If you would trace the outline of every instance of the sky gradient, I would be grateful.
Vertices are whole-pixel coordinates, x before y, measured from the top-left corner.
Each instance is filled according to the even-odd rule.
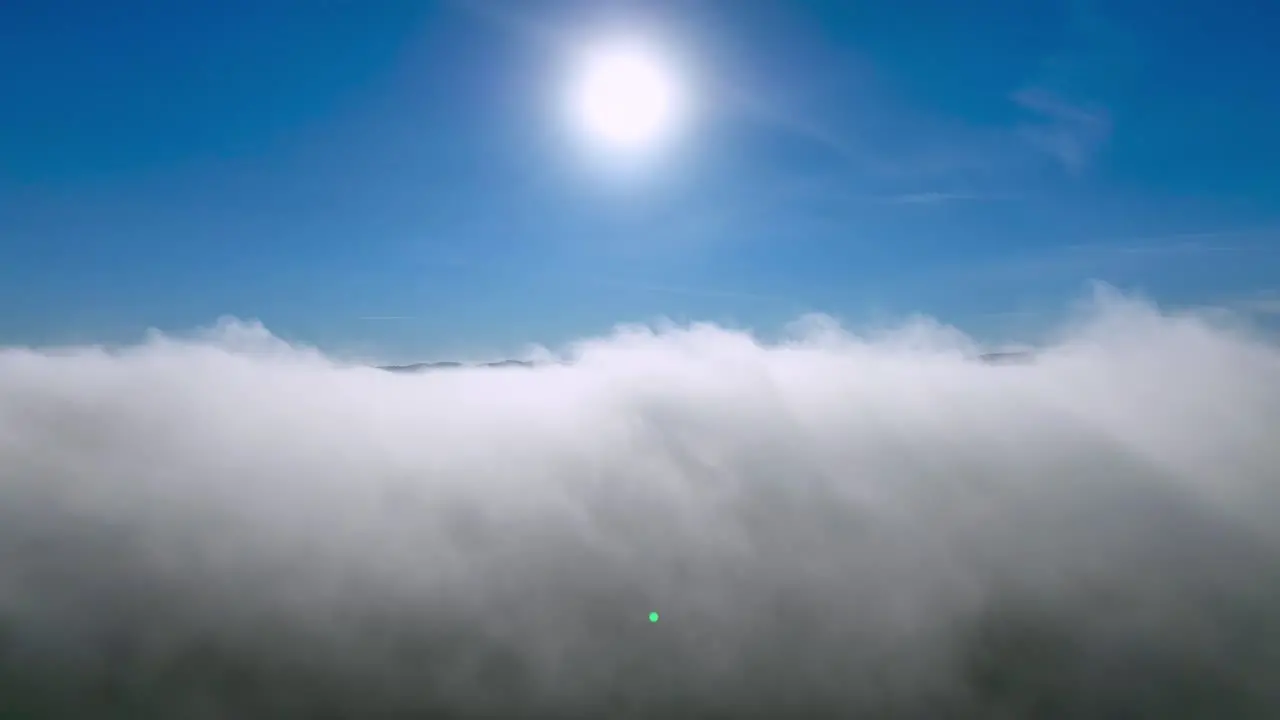
[[[920,312],[989,338],[1031,333],[1096,278],[1173,305],[1227,304],[1263,318],[1280,313],[1280,44],[1280,9],[1265,1],[1098,2],[691,0],[642,4],[526,0],[114,3],[50,0],[0,5],[0,304],[0,345],[130,341],[151,327],[183,331],[228,316],[259,319],[281,337],[399,360],[492,356],[603,332],[618,322],[704,320],[771,331],[808,312],[828,312],[855,326]],[[642,23],[679,49],[697,75],[703,110],[676,146],[642,173],[620,177],[586,161],[555,119],[563,50],[598,27]]]

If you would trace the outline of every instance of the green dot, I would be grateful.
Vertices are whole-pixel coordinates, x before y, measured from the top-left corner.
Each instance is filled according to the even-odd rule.
[[[656,612],[650,612],[648,616],[650,623],[657,623],[659,619],[659,614]]]

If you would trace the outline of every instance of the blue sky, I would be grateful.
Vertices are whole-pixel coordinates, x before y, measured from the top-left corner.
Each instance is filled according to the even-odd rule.
[[[920,311],[992,338],[1025,332],[1099,278],[1173,304],[1228,303],[1265,315],[1280,310],[1280,34],[1280,7],[1265,0],[1157,2],[683,0],[639,4],[536,0],[329,2],[293,0],[160,3],[21,0],[0,7],[0,343],[128,342],[149,327],[184,331],[228,315],[259,319],[280,335],[334,348],[409,358],[501,354],[531,342],[555,344],[627,322],[665,317],[774,329],[805,312],[825,311],[857,324]],[[552,118],[561,47],[595,27],[625,20],[653,28],[681,50],[709,91],[697,121],[658,163],[623,179],[582,161]]]

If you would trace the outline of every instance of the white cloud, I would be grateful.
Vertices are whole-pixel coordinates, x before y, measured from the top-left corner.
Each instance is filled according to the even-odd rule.
[[[1057,701],[1076,717],[1167,716],[1189,683],[1200,697],[1274,711],[1275,639],[1249,625],[1274,619],[1279,540],[1280,348],[1191,316],[1167,316],[1139,303],[1104,295],[1029,366],[989,367],[968,359],[979,348],[954,330],[924,321],[870,339],[851,336],[827,318],[806,317],[780,346],[712,326],[628,329],[569,348],[566,366],[401,375],[344,366],[270,338],[260,326],[229,324],[186,340],[160,337],[126,350],[0,350],[0,676],[8,697],[53,703],[134,701],[132,717],[288,717],[291,711],[353,716],[398,710],[506,715],[673,717],[700,708],[739,717],[803,709],[802,715],[960,717],[997,710],[1018,716]]]

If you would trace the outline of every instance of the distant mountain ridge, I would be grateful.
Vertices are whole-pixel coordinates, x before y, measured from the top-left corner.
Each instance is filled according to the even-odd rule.
[[[522,360],[503,360],[494,362],[472,363],[465,363],[453,361],[427,362],[402,365],[379,366],[379,369],[399,373],[412,373],[423,372],[432,370],[457,369],[473,367],[498,368],[515,367],[529,368],[534,366],[534,362]]]
[[[508,359],[499,361],[471,363],[452,361],[427,362],[398,365],[377,366],[382,370],[398,373],[416,373],[439,370],[470,368],[531,368],[537,366],[533,361]],[[1034,361],[1034,353],[1027,351],[988,352],[977,357],[980,362],[990,365],[1011,365],[1028,364]]]
[[[1028,364],[1034,361],[1034,354],[1029,351],[1006,351],[1000,352],[985,353],[979,356],[979,361],[991,365]]]

